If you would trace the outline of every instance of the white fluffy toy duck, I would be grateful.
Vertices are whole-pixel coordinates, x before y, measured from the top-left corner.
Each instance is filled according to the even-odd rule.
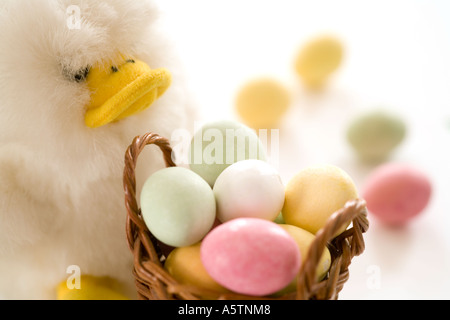
[[[126,242],[125,227],[126,215],[122,183],[125,151],[135,136],[151,131],[169,138],[175,129],[191,127],[193,111],[186,102],[185,92],[170,44],[157,24],[157,11],[152,2],[125,0],[1,0],[0,5],[0,299],[135,299],[135,290],[132,269],[133,258]],[[151,173],[165,166],[159,150],[150,150],[140,161],[137,172],[138,182],[142,184]]]

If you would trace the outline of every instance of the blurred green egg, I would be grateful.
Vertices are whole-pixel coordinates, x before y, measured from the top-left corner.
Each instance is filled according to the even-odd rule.
[[[230,120],[221,120],[219,121],[209,122],[196,132],[191,142],[189,153],[189,167],[213,187],[218,176],[230,165],[239,161],[253,159],[267,161],[267,156],[263,144],[254,130],[238,122]]]
[[[364,114],[355,118],[350,125],[347,132],[347,140],[353,148],[360,159],[366,162],[375,163],[381,162],[387,159],[392,153],[404,140],[406,135],[407,129],[405,122],[398,116],[386,111],[375,110]]]

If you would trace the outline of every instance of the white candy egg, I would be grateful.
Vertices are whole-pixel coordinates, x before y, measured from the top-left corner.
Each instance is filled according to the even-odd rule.
[[[259,160],[244,160],[235,163],[223,171],[218,177],[213,189],[216,198],[217,210],[217,217],[221,222],[225,222],[237,218],[247,217],[258,218],[272,221],[276,219],[283,207],[285,198],[284,186],[277,170],[266,162]]]

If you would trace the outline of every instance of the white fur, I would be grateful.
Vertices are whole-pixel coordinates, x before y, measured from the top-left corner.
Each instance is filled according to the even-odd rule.
[[[132,275],[132,256],[127,246],[125,232],[125,209],[122,183],[123,159],[127,147],[135,136],[151,131],[170,138],[173,129],[190,127],[193,111],[188,108],[179,68],[162,31],[157,26],[157,11],[149,1],[117,0],[100,1],[92,0],[2,0],[0,7],[0,297],[11,299],[54,299],[56,285],[70,276],[65,270],[71,265],[79,265],[83,274],[114,277],[125,283],[130,293],[135,293]],[[173,73],[174,84],[151,108],[136,116],[96,129],[89,129],[84,124],[84,107],[89,100],[90,94],[85,84],[68,81],[65,75],[101,61],[114,58],[118,52],[143,60],[153,68],[166,67]],[[150,151],[145,151],[138,163],[138,184],[142,185],[150,173],[163,167],[162,155],[154,146]],[[77,5],[81,10],[81,29],[70,29],[67,25],[69,5]]]

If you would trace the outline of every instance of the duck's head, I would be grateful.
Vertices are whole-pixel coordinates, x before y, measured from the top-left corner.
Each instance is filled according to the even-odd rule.
[[[92,97],[86,106],[85,121],[86,125],[93,128],[98,127],[120,120],[138,113],[146,109],[157,99],[164,93],[171,83],[171,76],[167,69],[161,68],[155,70],[150,68],[147,64],[142,61],[134,59],[123,58],[114,63],[108,63],[95,66],[88,66],[75,75],[76,81],[86,81]]]
[[[171,83],[171,73],[164,66],[165,59],[160,37],[151,27],[155,18],[155,9],[146,1],[108,0],[104,1],[84,0],[53,0],[37,1],[15,0],[2,0],[0,7],[0,74],[0,84],[5,89],[2,95],[12,97],[18,113],[23,112],[25,117],[38,120],[41,116],[37,113],[47,113],[47,119],[52,114],[56,120],[63,123],[74,122],[82,123],[86,128],[96,128],[110,124],[139,113],[151,106],[167,90]],[[21,106],[28,106],[23,110],[19,110]]]

